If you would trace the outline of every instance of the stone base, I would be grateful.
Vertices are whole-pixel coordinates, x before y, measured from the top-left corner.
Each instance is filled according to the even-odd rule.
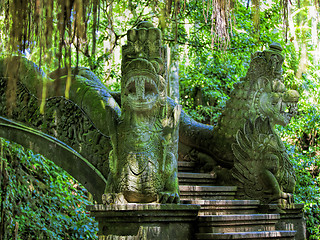
[[[280,219],[277,223],[276,226],[276,230],[295,230],[296,232],[295,239],[298,240],[302,240],[306,239],[306,225],[305,220],[303,214],[303,209],[304,205],[302,204],[293,204],[289,206],[284,208],[279,205],[275,204],[268,204],[266,205],[261,205],[260,210],[260,212],[267,213],[273,213],[278,212],[280,215]]]
[[[175,204],[125,204],[103,205],[100,204],[87,206],[87,210],[90,211],[90,215],[94,217],[99,224],[99,240],[149,240],[164,240],[168,239],[183,240],[190,240],[195,239],[194,236],[195,224],[200,206],[199,205],[183,204],[179,205]]]

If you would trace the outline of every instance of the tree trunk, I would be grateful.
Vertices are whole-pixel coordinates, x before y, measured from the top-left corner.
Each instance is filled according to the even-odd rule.
[[[309,12],[311,19],[311,33],[313,49],[313,64],[316,65],[319,63],[319,55],[320,53],[318,33],[317,26],[319,22],[318,12],[317,11],[315,6],[310,6],[309,11]]]
[[[170,98],[172,98],[178,105],[180,96],[179,93],[179,51],[178,53],[179,46],[177,43],[176,45],[170,48],[169,46],[168,49],[168,53],[170,54],[168,70],[169,88],[168,94]]]
[[[290,34],[290,41],[292,41],[294,45],[295,49],[295,50],[298,54],[299,50],[299,46],[295,32],[295,25],[293,20],[294,14],[292,14],[292,6],[293,8],[292,4],[288,4],[288,22]]]

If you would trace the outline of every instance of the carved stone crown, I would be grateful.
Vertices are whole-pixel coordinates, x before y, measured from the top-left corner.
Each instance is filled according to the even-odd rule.
[[[121,94],[122,102],[131,109],[139,112],[148,111],[154,108],[158,103],[161,105],[166,101],[166,90],[167,82],[165,76],[165,66],[164,62],[165,56],[165,49],[161,45],[161,31],[148,22],[140,22],[136,29],[129,30],[127,34],[127,45],[124,45],[122,49],[122,67]]]
[[[255,78],[259,77],[263,75],[268,75],[271,77],[279,77],[282,73],[282,65],[284,61],[284,57],[282,53],[282,48],[280,44],[278,43],[273,43],[269,45],[269,49],[265,50],[262,52],[258,52],[254,53],[251,57],[251,63],[248,72],[247,76],[254,75],[254,79]]]
[[[123,76],[130,72],[134,70],[138,70],[133,64],[129,64],[134,60],[142,61],[145,60],[151,63],[151,65],[141,64],[146,66],[146,69],[139,69],[144,70],[158,74],[164,76],[165,70],[165,66],[164,62],[165,58],[165,48],[161,44],[162,37],[161,32],[158,28],[153,27],[151,23],[144,21],[139,23],[136,29],[132,29],[127,32],[127,45],[122,46],[122,74]]]

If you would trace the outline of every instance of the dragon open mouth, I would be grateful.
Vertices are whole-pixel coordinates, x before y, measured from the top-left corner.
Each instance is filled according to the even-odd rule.
[[[275,111],[279,113],[280,114],[274,114],[275,116],[274,116],[275,118],[274,119],[276,123],[284,126],[288,124],[293,116],[296,114],[298,108],[297,107],[297,102],[288,102],[280,100],[276,106],[274,106],[274,108],[279,110]],[[275,117],[277,115],[279,116],[277,117]]]
[[[279,110],[280,108],[280,113],[287,115],[291,117],[297,112],[297,103],[295,102],[281,102],[280,105]]]
[[[131,108],[135,110],[148,110],[152,109],[156,102],[158,98],[158,89],[156,83],[150,77],[141,75],[139,76],[134,76],[128,79],[128,81],[126,85],[126,92],[128,96],[128,103]]]

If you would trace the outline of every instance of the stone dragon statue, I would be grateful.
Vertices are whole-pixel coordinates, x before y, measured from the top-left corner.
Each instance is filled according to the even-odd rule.
[[[257,189],[264,189],[264,203],[288,197],[293,190],[295,179],[292,167],[286,158],[283,146],[274,130],[274,124],[286,125],[294,113],[299,96],[296,91],[286,89],[282,81],[282,64],[284,59],[281,53],[281,46],[272,43],[269,50],[254,53],[247,75],[237,84],[217,125],[211,126],[198,123],[181,111],[181,107],[168,98],[166,92],[167,87],[164,50],[161,44],[161,32],[150,23],[142,22],[134,29],[128,31],[128,43],[123,47],[121,93],[112,92],[89,70],[85,68],[59,69],[46,75],[33,63],[22,57],[11,57],[0,60],[0,136],[21,144],[46,156],[61,166],[82,183],[93,195],[95,201],[107,203],[144,202],[179,203],[179,193],[177,172],[178,142],[179,138],[179,157],[186,158],[191,155],[197,159],[199,167],[206,171],[215,171],[218,175],[218,184],[239,185],[239,196],[245,198],[258,198],[257,194],[250,193],[246,187],[257,182]],[[255,166],[261,173],[261,177],[253,178],[250,163],[265,163]],[[252,143],[266,142],[272,147],[256,148]],[[264,178],[271,182],[265,186],[258,186]],[[268,130],[262,129],[247,131],[258,126],[265,126]],[[279,175],[281,167],[285,173],[285,177]],[[250,161],[245,160],[250,155]]]
[[[50,158],[65,169],[78,180],[92,193],[95,200],[106,204],[134,202],[143,203],[155,202],[168,203],[180,203],[177,173],[178,141],[178,128],[181,109],[179,105],[172,106],[167,99],[167,82],[165,78],[164,49],[161,45],[161,33],[159,29],[155,28],[149,22],[141,22],[137,27],[128,32],[128,43],[123,48],[121,91],[120,98],[118,93],[112,94],[106,87],[92,72],[85,68],[59,69],[46,76],[35,64],[22,57],[12,57],[1,60],[0,65],[0,136],[17,142]],[[44,106],[39,106],[40,102],[45,102]]]
[[[218,174],[217,184],[234,184],[238,186],[239,190],[237,198],[258,199],[265,203],[284,201],[290,202],[295,184],[295,176],[293,168],[289,161],[285,148],[274,128],[276,124],[286,126],[297,110],[298,92],[294,90],[287,90],[283,83],[282,68],[284,58],[281,53],[282,47],[274,42],[267,51],[257,52],[251,56],[251,61],[249,69],[245,77],[236,84],[218,122],[217,126],[210,126],[197,123],[183,114],[180,125],[180,142],[184,151],[182,155],[186,158],[194,158],[206,164],[201,166],[204,171],[214,171]]]
[[[114,193],[119,193],[129,202],[152,202],[156,201],[164,203],[179,203],[179,196],[177,172],[178,136],[178,130],[181,108],[178,104],[172,109],[167,101],[167,80],[162,76],[166,73],[163,60],[164,50],[161,46],[161,33],[159,29],[155,28],[149,22],[142,22],[134,29],[128,32],[128,43],[123,48],[121,92],[121,120],[111,127],[115,131],[110,133],[113,147],[109,159],[110,172],[106,192],[103,197],[103,201],[108,203],[109,199],[117,199],[120,203],[119,194],[114,198]]]

